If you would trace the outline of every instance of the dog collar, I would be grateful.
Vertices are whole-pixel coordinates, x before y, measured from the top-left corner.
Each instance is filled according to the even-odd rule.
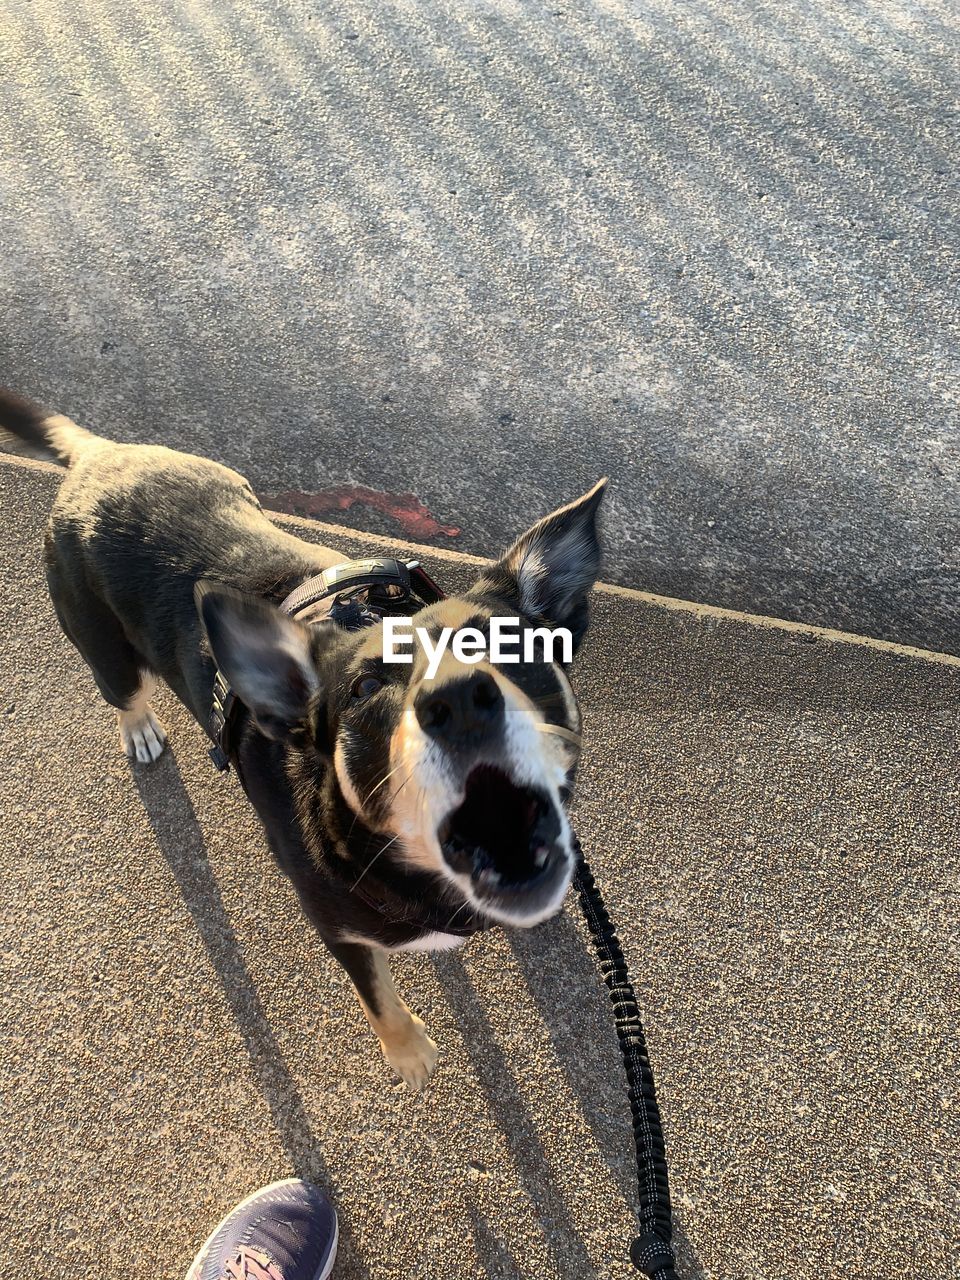
[[[445,598],[445,594],[417,561],[403,562],[393,558],[385,557],[340,563],[302,582],[278,605],[282,611],[293,618],[328,598],[331,602],[323,617],[310,620],[312,625],[336,625],[351,631],[379,623],[386,614],[412,612]],[[237,729],[244,707],[218,669],[214,676],[211,707],[206,728],[214,744],[208,752],[219,772],[228,772],[237,740]]]
[[[462,907],[451,912],[449,902],[443,907],[430,908],[423,900],[414,901],[398,896],[369,891],[364,881],[347,886],[349,892],[390,924],[419,930],[421,934],[440,933],[466,938],[494,926],[496,921],[471,908],[465,913]]]

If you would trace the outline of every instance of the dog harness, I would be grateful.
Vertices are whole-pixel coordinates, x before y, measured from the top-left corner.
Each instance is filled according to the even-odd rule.
[[[407,614],[445,598],[445,594],[417,561],[404,562],[387,557],[341,563],[306,580],[286,596],[279,606],[283,613],[295,617],[326,599],[330,599],[330,605],[323,617],[310,620],[312,625],[336,625],[350,632],[379,623],[387,613]],[[214,677],[211,709],[208,715],[207,730],[214,744],[208,753],[219,772],[228,772],[237,739],[237,730],[243,707],[218,668]]]
[[[608,988],[628,1086],[638,1178],[640,1234],[631,1242],[629,1253],[635,1268],[651,1280],[676,1280],[672,1235],[671,1200],[661,1119],[639,1008],[619,941],[577,837],[573,837],[576,866],[574,882],[591,935],[603,979]],[[332,596],[330,607],[321,618],[311,618],[310,625],[338,625],[349,631],[379,623],[388,613],[407,614],[445,598],[445,593],[416,561],[402,562],[389,557],[339,564],[307,580],[288,595],[278,607],[292,618]],[[209,755],[220,772],[229,770],[242,706],[218,669],[215,674],[208,730],[214,743]],[[397,914],[397,906],[364,893],[358,884],[351,890],[387,918],[434,930],[468,936],[487,926],[476,913],[459,928],[440,923],[440,918],[405,920]]]

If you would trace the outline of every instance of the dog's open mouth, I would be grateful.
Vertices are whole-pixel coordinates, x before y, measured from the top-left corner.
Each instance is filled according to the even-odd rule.
[[[566,862],[566,856],[557,844],[560,833],[560,821],[553,802],[545,792],[517,784],[502,770],[492,764],[474,766],[467,779],[464,800],[442,823],[438,835],[444,859],[455,872],[469,875],[476,891],[485,896],[512,896],[517,893],[526,894],[556,878],[559,860]]]

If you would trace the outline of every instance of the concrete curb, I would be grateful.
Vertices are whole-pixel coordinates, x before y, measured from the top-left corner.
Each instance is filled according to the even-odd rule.
[[[728,621],[798,634],[805,634],[835,643],[861,645],[890,655],[960,667],[960,656],[831,628],[666,596],[601,581],[596,584],[596,591],[663,608],[721,621]],[[491,559],[445,548],[367,532],[330,522],[316,520],[269,510],[269,516],[275,523],[292,529],[323,530],[333,537],[372,542],[376,545],[402,550],[437,560],[480,566],[491,563]],[[39,470],[53,475],[62,474],[63,469],[56,464],[7,454],[0,456],[0,464]]]

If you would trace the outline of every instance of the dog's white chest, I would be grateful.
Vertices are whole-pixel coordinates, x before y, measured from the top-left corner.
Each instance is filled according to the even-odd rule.
[[[443,951],[457,948],[463,945],[467,940],[464,936],[434,931],[423,935],[419,938],[395,948],[401,951]]]

